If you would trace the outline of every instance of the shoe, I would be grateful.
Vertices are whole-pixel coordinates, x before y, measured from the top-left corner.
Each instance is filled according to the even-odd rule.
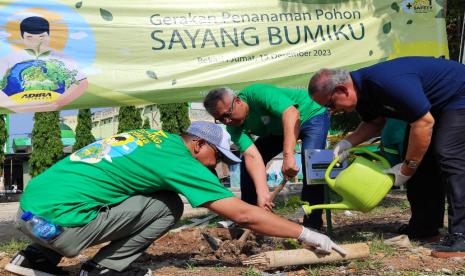
[[[19,275],[30,276],[44,276],[65,275],[69,275],[69,273],[60,268],[48,261],[45,257],[41,255],[26,249],[27,250],[22,250],[17,253],[5,267],[5,270]]]
[[[438,258],[461,257],[465,257],[465,235],[462,233],[456,233],[452,234],[449,234],[445,236],[440,245],[436,246],[431,253],[432,256]]]
[[[122,271],[117,271],[100,265],[92,261],[88,261],[82,265],[81,269],[78,276],[110,276],[151,276],[153,272],[149,269],[145,269],[131,266],[126,269]]]
[[[398,228],[397,233],[399,234],[403,234],[408,236],[410,241],[413,241],[423,243],[436,243],[440,241],[441,237],[438,230],[434,230],[428,231],[418,232],[412,231],[409,225],[410,224],[403,224]]]

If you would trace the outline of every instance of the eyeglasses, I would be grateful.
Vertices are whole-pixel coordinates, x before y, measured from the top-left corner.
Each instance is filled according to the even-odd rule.
[[[230,108],[225,112],[217,119],[215,119],[215,123],[224,123],[228,120],[229,122],[231,119],[231,118],[235,105],[235,104],[237,97],[233,97],[233,99]]]
[[[335,104],[333,98],[335,91],[332,91],[330,95],[329,101],[324,105],[325,108],[330,109],[330,110],[335,108]]]

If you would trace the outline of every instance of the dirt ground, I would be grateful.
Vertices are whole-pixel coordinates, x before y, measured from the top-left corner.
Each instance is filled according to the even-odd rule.
[[[169,233],[152,244],[143,256],[136,261],[137,265],[150,268],[154,275],[465,275],[465,262],[464,258],[438,259],[430,256],[431,244],[412,243],[411,247],[403,248],[384,244],[383,240],[395,236],[395,230],[403,223],[407,223],[409,216],[408,204],[403,193],[392,193],[379,206],[369,213],[336,211],[332,213],[333,230],[333,239],[341,243],[366,242],[370,243],[370,256],[365,260],[347,261],[331,264],[301,266],[297,267],[287,267],[270,270],[242,265],[242,261],[255,254],[275,250],[284,250],[293,244],[289,240],[251,235],[241,251],[238,245],[238,240],[242,232],[241,229],[228,230],[214,227],[200,228],[190,228],[177,233]],[[80,268],[80,264],[94,255],[100,247],[96,246],[85,250],[80,256],[70,259],[64,259],[60,265],[65,267],[72,275],[76,275]],[[202,233],[206,233],[218,243],[219,247],[215,252],[207,242]],[[6,256],[0,261],[0,275],[13,275],[1,270],[10,258]],[[299,214],[290,214],[288,218],[295,219],[299,218]]]

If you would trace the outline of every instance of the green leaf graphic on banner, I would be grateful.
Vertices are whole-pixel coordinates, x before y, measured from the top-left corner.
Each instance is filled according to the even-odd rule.
[[[172,81],[172,86],[176,85],[177,81],[178,80],[174,79]]]
[[[435,18],[445,18],[445,16],[444,9],[442,9],[436,14]]]
[[[147,76],[153,79],[158,79],[157,74],[153,71],[149,70],[147,71],[146,72]]]
[[[373,51],[371,49],[369,52],[369,56],[372,56],[373,55]]]
[[[35,51],[32,49],[25,49],[26,52],[31,55],[35,57],[36,55]]]
[[[49,51],[44,52],[38,55],[38,57],[45,57],[50,55],[51,53],[50,49]]]
[[[407,24],[412,24],[413,22],[411,19],[407,21]]]
[[[102,18],[107,21],[111,21],[113,20],[113,16],[112,13],[107,10],[100,8],[100,13]]]
[[[391,9],[395,10],[397,12],[401,11],[400,10],[400,9],[399,5],[395,2],[391,4]]]
[[[389,22],[383,25],[383,31],[386,35],[387,34],[391,31],[391,22]]]
[[[75,4],[76,9],[80,9],[82,6],[82,1],[80,1]]]

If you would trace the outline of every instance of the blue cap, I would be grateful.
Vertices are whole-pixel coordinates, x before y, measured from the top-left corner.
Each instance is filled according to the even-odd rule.
[[[29,211],[27,211],[23,213],[21,217],[22,220],[25,221],[29,221],[33,216],[33,214]]]
[[[223,161],[227,163],[238,163],[242,161],[240,159],[230,151],[231,138],[228,132],[224,129],[218,125],[210,122],[202,121],[196,121],[191,123],[186,132],[192,135],[194,135],[204,140],[213,145],[222,153],[224,157]]]

